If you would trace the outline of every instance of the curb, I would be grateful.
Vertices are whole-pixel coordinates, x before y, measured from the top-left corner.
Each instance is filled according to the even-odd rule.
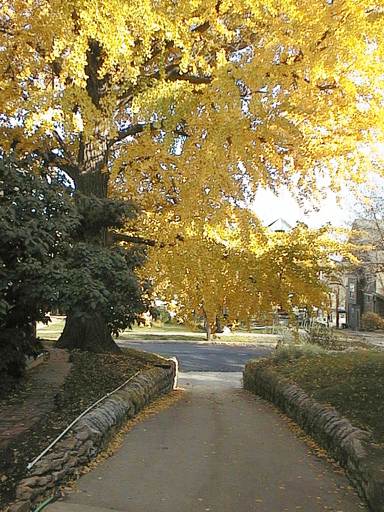
[[[125,421],[134,417],[149,403],[155,398],[172,390],[177,376],[177,364],[172,360],[167,360],[162,363],[142,372],[117,392],[107,398],[103,402],[81,418],[73,427],[52,449],[34,465],[28,476],[19,483],[16,490],[16,500],[10,507],[10,512],[28,512],[49,494],[53,495],[61,484],[79,475],[80,469],[99,454],[113,435]]]
[[[293,419],[323,447],[327,449],[346,471],[347,475],[356,488],[360,496],[364,498],[373,512],[384,512],[384,448],[374,443],[371,436],[368,432],[355,427],[334,408],[320,403],[309,396],[298,386],[292,383],[287,379],[280,376],[271,369],[259,366],[253,362],[248,362],[243,373],[244,388],[272,402]]]
[[[40,353],[34,358],[34,357],[27,358],[26,363],[26,371],[29,371],[43,363],[49,360],[50,356],[49,351],[45,350]]]

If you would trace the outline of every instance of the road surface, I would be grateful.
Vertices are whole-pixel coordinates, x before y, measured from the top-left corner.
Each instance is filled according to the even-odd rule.
[[[123,444],[117,452],[79,480],[74,492],[47,508],[48,512],[260,512],[355,512],[367,510],[350,486],[343,473],[325,460],[317,457],[290,429],[286,420],[272,405],[241,389],[241,373],[232,371],[241,369],[245,360],[255,355],[264,355],[266,349],[201,345],[187,347],[179,343],[174,345],[145,344],[146,349],[178,356],[185,372],[180,375],[180,384],[185,390],[177,403],[136,425],[127,435]]]
[[[275,345],[261,345],[257,346],[249,345],[236,346],[221,344],[215,344],[168,342],[124,342],[119,342],[119,346],[133,348],[140,350],[157,353],[164,356],[176,356],[180,364],[180,371],[185,372],[194,371],[235,372],[241,372],[246,362],[253,358],[267,357],[271,352]]]

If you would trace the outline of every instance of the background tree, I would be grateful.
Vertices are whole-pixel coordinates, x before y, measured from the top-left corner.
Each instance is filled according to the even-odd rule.
[[[358,199],[355,205],[355,219],[352,225],[351,239],[355,241],[360,259],[370,267],[369,271],[373,274],[377,274],[381,282],[381,286],[384,287],[382,273],[384,269],[384,190],[383,183],[376,180],[374,187],[362,187],[359,192]]]
[[[361,179],[367,158],[359,150],[382,135],[383,20],[379,3],[368,8],[354,0],[341,0],[337,2],[284,0],[199,0],[192,2],[185,0],[134,0],[124,4],[116,0],[70,0],[64,4],[56,0],[17,0],[0,6],[0,110],[2,114],[0,132],[3,148],[40,157],[46,165],[58,167],[74,180],[77,191],[97,197],[106,197],[111,186],[110,175],[128,187],[127,197],[133,199],[154,187],[160,191],[156,209],[178,204],[174,220],[185,214],[189,217],[198,203],[199,214],[232,196],[237,202],[249,199],[258,184],[275,187],[282,183],[291,184],[303,194],[311,191],[323,173],[337,189],[340,177]],[[88,342],[83,338],[78,338],[78,345]],[[105,229],[99,236],[105,240]]]
[[[189,322],[197,316],[203,317],[208,340],[215,331],[217,318],[225,313],[227,323],[239,321],[249,322],[251,318],[269,317],[278,306],[293,317],[295,308],[306,308],[310,311],[316,308],[328,309],[328,292],[327,277],[332,276],[338,266],[334,256],[342,256],[345,260],[353,260],[350,245],[340,240],[330,228],[310,229],[302,223],[287,233],[269,232],[249,211],[227,206],[227,220],[223,223],[199,223],[195,221],[183,229],[184,236],[171,245],[167,244],[149,249],[148,261],[143,270],[145,276],[154,278],[157,285],[156,291],[161,298],[167,301],[176,300],[178,305],[178,317]]]
[[[380,326],[380,315],[384,316],[384,304],[382,297],[384,290],[384,217],[383,190],[382,183],[376,179],[370,187],[360,187],[359,194],[359,200],[355,204],[355,219],[352,224],[352,228],[350,237],[355,246],[355,254],[359,259],[359,263],[355,268],[344,274],[344,282],[348,295],[346,304],[348,311],[349,324],[353,328],[363,328],[373,320]],[[378,313],[371,318],[371,313]]]

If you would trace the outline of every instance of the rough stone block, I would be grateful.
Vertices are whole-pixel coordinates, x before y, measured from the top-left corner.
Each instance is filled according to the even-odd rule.
[[[34,489],[25,485],[24,486],[22,481],[17,488],[16,491],[16,496],[17,500],[21,500],[24,501],[32,499],[34,495]]]

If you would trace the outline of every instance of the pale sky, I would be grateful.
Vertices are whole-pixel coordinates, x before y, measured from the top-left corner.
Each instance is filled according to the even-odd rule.
[[[301,208],[297,202],[286,188],[282,188],[278,196],[269,190],[260,188],[256,195],[256,199],[252,206],[252,208],[261,219],[266,226],[278,218],[282,218],[293,226],[299,221],[304,222],[311,227],[319,227],[329,222],[335,226],[345,226],[351,225],[356,215],[354,211],[354,197],[349,193],[344,193],[341,197],[339,203],[335,194],[329,191],[326,198],[321,200],[319,204],[320,211],[315,211],[310,209],[309,204],[305,208]]]

